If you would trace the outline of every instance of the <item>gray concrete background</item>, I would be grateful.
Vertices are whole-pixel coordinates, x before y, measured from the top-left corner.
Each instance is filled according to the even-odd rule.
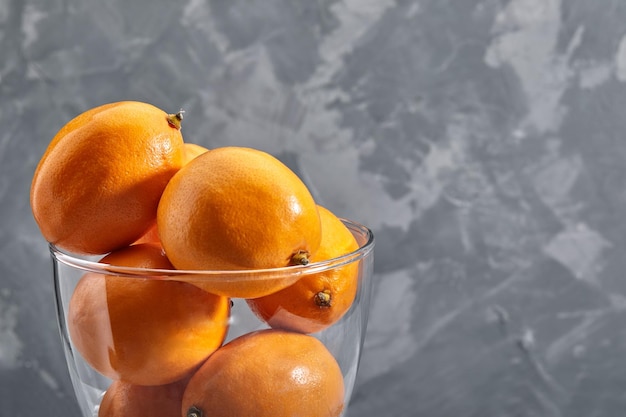
[[[626,227],[626,2],[615,0],[393,0],[292,1],[0,0],[0,416],[78,417],[57,333],[49,255],[29,212],[28,191],[34,167],[51,137],[68,119],[94,105],[125,99],[148,101],[167,110],[186,109],[185,139],[211,147],[233,144],[261,148],[289,161],[312,187],[319,201],[340,214],[368,224],[376,234],[376,289],[364,357],[349,415],[397,417],[615,417],[626,410]]]

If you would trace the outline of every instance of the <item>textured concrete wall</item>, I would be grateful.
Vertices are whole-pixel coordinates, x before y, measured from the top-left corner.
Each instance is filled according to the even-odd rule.
[[[140,0],[3,0],[0,9],[0,416],[78,416],[57,333],[49,255],[29,212],[28,191],[34,167],[54,132],[76,114],[101,103],[125,99],[145,100],[168,110],[186,109],[185,138],[212,147],[233,144],[262,148],[288,161],[312,187],[318,200],[339,214],[369,224],[376,234],[376,292],[361,370],[349,416],[425,417],[615,417],[626,409],[626,145],[626,2],[615,0],[256,0],[171,2]]]

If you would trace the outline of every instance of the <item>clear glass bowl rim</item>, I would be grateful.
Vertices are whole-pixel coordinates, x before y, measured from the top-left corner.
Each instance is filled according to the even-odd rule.
[[[259,269],[231,270],[196,270],[162,269],[117,266],[87,259],[64,250],[51,243],[48,244],[52,257],[57,261],[70,267],[88,272],[127,277],[181,280],[190,279],[197,281],[205,280],[209,281],[217,279],[230,281],[245,280],[256,280],[260,281],[274,279],[281,277],[303,276],[322,272],[361,260],[367,256],[374,248],[374,234],[369,228],[355,221],[340,218],[352,233],[356,232],[360,247],[356,250],[347,254],[328,260],[310,263],[306,265]]]

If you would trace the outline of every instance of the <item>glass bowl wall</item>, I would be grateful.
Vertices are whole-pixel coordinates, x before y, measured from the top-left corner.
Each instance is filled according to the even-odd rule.
[[[220,286],[245,281],[259,286],[279,280],[285,283],[292,283],[305,276],[352,264],[358,265],[358,286],[355,300],[348,311],[340,320],[329,327],[313,335],[325,344],[337,361],[343,373],[345,385],[345,414],[353,390],[366,331],[372,286],[374,236],[367,227],[348,220],[343,220],[358,242],[360,249],[341,257],[308,265],[262,270],[228,271],[198,271],[164,270],[118,267],[101,263],[91,257],[81,257],[65,252],[50,244],[53,264],[55,291],[59,327],[69,372],[79,406],[84,417],[95,417],[98,413],[98,407],[105,392],[112,381],[95,370],[84,360],[76,349],[69,334],[67,321],[70,299],[79,280],[88,272],[123,277],[127,279],[147,278],[161,280],[172,280],[214,286],[220,291]],[[243,334],[270,327],[255,316],[249,308],[245,298],[231,298],[232,305],[228,331],[225,343]]]

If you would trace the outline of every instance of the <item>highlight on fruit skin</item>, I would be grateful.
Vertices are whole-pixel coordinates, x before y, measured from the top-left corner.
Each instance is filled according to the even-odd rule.
[[[44,238],[58,247],[79,254],[104,254],[130,244],[139,238],[155,222],[157,205],[163,190],[173,175],[184,165],[184,144],[180,128],[180,115],[172,115],[148,103],[132,101],[124,101],[102,105],[81,113],[63,126],[53,137],[38,164],[31,183],[30,202],[34,217]]]

